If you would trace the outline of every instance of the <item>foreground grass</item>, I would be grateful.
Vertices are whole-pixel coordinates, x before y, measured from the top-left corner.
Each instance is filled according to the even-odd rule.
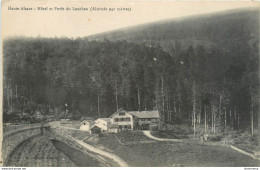
[[[241,154],[231,149],[226,147],[216,146],[204,146],[192,144],[183,143],[165,142],[160,142],[154,141],[144,136],[142,136],[142,132],[127,132],[129,133],[115,134],[109,134],[92,141],[95,141],[96,146],[107,150],[117,155],[127,162],[131,166],[144,166],[148,167],[169,166],[174,166],[180,164],[187,167],[202,166],[218,166],[216,167],[227,166],[237,167],[246,166],[260,166],[260,161],[254,160],[247,156]],[[134,139],[136,135],[136,140]]]
[[[179,139],[181,138],[174,133],[175,132],[169,131],[152,131],[151,134],[156,137],[160,138],[175,139]]]
[[[165,142],[161,142],[155,141],[143,135],[142,131],[130,131],[122,133],[116,134],[105,134],[101,137],[97,137],[86,132],[70,130],[65,130],[68,134],[79,139],[96,147],[115,154],[120,157],[124,160],[131,166],[150,167],[167,166],[174,166],[178,165],[195,167],[193,166],[215,166],[220,167],[227,166],[234,167],[260,166],[260,161],[256,160],[235,151],[227,147],[217,146],[208,146],[198,145],[195,143],[185,143]],[[167,133],[171,130],[169,128],[167,132],[163,131],[155,132],[151,133],[157,137],[166,138],[177,138],[181,135],[176,136],[175,134],[176,128],[173,133]],[[189,132],[187,130],[183,133],[188,141],[189,139]]]
[[[260,132],[256,129],[255,128],[254,135],[251,135],[251,133],[250,129],[244,130],[233,130],[229,127],[226,132],[219,132],[215,134],[213,134],[213,133],[210,127],[209,127],[207,131],[208,135],[208,139],[210,142],[221,143],[228,143],[240,148],[250,153],[260,153]],[[199,142],[200,142],[200,136],[204,134],[205,134],[205,132],[204,125],[200,125],[196,130],[196,137],[194,140],[193,131],[193,127],[192,127],[188,124],[167,124],[167,129],[158,133],[158,132],[153,133],[154,136],[164,138],[170,138],[179,137],[183,139],[187,139],[194,142],[194,141]]]
[[[230,143],[248,152],[253,153],[260,153],[260,142],[259,144],[260,137],[258,133],[256,133],[253,135],[249,134],[251,133],[247,131],[241,132],[243,131],[238,131],[234,132],[229,132],[226,136],[227,139],[230,139]]]

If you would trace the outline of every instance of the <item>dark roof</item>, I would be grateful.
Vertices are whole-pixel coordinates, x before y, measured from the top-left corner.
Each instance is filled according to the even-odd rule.
[[[150,111],[130,111],[126,113],[128,113],[139,118],[160,118],[160,116],[158,110],[154,110]]]
[[[158,110],[144,111],[127,111],[122,108],[120,108],[120,109],[111,115],[110,118],[111,118],[116,114],[122,111],[130,114],[139,118],[160,118],[159,112]]]
[[[103,128],[96,126],[98,125],[95,125],[93,126],[89,129],[97,128],[101,129]]]

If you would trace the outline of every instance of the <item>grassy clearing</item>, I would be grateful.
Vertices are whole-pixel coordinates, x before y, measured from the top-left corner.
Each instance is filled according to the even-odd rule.
[[[258,153],[260,152],[259,135],[257,131],[256,132],[254,135],[251,135],[249,131],[242,132],[236,131],[232,132],[229,132],[225,137],[227,141],[228,139],[230,143],[248,152],[254,153],[258,152]]]
[[[66,129],[60,128],[59,130],[63,133],[64,133],[73,137],[77,139],[81,140],[89,136],[90,135],[89,132],[85,131],[76,130]]]
[[[96,147],[115,154],[122,158],[124,160],[131,166],[149,167],[154,166],[156,167],[161,166],[174,166],[178,165],[187,166],[215,166],[219,167],[226,166],[234,166],[238,167],[243,166],[260,166],[260,162],[226,147],[198,145],[191,143],[157,142],[143,135],[142,131],[128,131],[117,134],[105,134],[101,137],[97,137],[93,135],[90,135],[86,132],[71,130],[66,130],[68,134],[79,139],[87,138],[83,141]],[[168,138],[176,138],[175,133],[179,137],[185,138],[192,141],[193,136],[188,127],[181,125],[176,125],[167,128],[167,130],[163,131],[153,132],[152,134],[157,137]],[[233,140],[234,144],[241,143],[242,139],[248,146],[248,141],[243,139],[248,137],[247,132],[242,135],[238,134],[229,135],[233,139],[239,136],[239,140]],[[209,135],[213,142],[215,140],[228,140],[228,134],[222,134],[224,133],[216,135]],[[199,141],[199,136],[195,140]]]
[[[82,121],[77,121],[71,120],[73,121],[68,121],[64,123],[63,122],[59,122],[59,125],[66,126],[64,127],[78,128],[81,122]]]
[[[215,134],[213,134],[210,128],[207,131],[208,135],[208,139],[210,142],[229,143],[234,145],[248,152],[254,153],[258,152],[259,154],[260,150],[260,137],[259,132],[255,129],[255,133],[252,137],[250,130],[242,131],[233,131],[229,128],[227,128],[227,132],[226,133],[222,132],[219,132]],[[193,130],[191,126],[187,124],[168,124],[167,126],[167,130],[159,132],[153,133],[153,135],[157,137],[168,138],[174,138],[174,134],[175,135],[183,139],[189,139],[192,141],[190,142],[195,141],[200,142],[200,136],[204,134],[205,134],[205,132],[204,125],[200,125],[200,126],[196,128],[196,137],[194,140]]]
[[[78,166],[81,167],[101,167],[102,165],[101,163],[94,158],[89,156],[90,155],[85,154],[79,150],[74,148],[70,146],[65,143],[61,142],[57,140],[52,140],[52,142],[56,149],[63,153]]]
[[[153,141],[153,140],[145,136],[142,131],[126,131],[122,133],[120,133],[115,135],[119,141],[120,140],[123,143],[136,142],[136,143],[140,142],[149,141]]]
[[[109,151],[117,155],[127,162],[131,166],[149,167],[168,166],[175,166],[179,164],[183,166],[219,166],[259,166],[260,162],[252,159],[235,151],[231,149],[226,147],[214,146],[204,146],[192,144],[183,143],[165,142],[158,142],[142,143],[148,139],[140,132],[130,132],[122,134],[108,134],[98,138],[95,142],[97,147],[101,148],[105,148]],[[127,141],[129,140],[133,142]]]
[[[152,131],[151,134],[156,137],[160,138],[175,139],[179,139],[181,138],[177,136],[174,132],[170,131]]]

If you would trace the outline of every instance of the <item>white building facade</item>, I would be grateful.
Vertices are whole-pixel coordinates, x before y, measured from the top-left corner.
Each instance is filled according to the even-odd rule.
[[[111,119],[109,118],[99,118],[94,121],[96,126],[100,128],[102,131],[102,132],[107,131],[108,131],[109,126],[110,128],[111,123]]]
[[[80,130],[85,131],[89,131],[90,129],[90,122],[86,120],[85,120],[81,122],[79,128]]]
[[[128,129],[133,130],[134,126],[134,123],[133,116],[125,111],[126,110],[120,109],[122,110],[119,110],[112,115],[110,116],[111,120],[111,124],[115,124],[118,125],[118,128],[123,130],[127,130]]]

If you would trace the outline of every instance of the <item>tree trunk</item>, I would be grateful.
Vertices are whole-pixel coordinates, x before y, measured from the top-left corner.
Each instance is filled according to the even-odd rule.
[[[176,106],[176,102],[174,100],[174,111],[175,115],[173,116],[175,116],[175,120],[176,120],[177,114]]]
[[[181,118],[182,117],[181,112],[180,102],[178,105],[178,112],[179,116],[177,116]]]
[[[195,118],[196,114],[196,86],[194,81],[193,83],[193,119],[194,121],[193,126],[194,134],[194,138],[196,138],[196,116]]]
[[[216,119],[215,106],[213,104],[214,110],[214,114],[213,112],[214,116],[213,121],[214,127],[213,132],[215,135],[216,131]]]
[[[232,129],[233,130],[234,130],[233,127],[233,121],[232,112],[230,108],[230,122]]]
[[[12,89],[10,89],[10,109],[12,113],[13,107],[13,100],[12,102],[13,96],[12,98],[13,94]]]
[[[192,121],[192,127],[194,124],[194,118],[193,113],[190,113]]]
[[[202,107],[200,107],[200,110],[198,120],[199,126],[200,128],[201,117]]]
[[[234,117],[235,115],[235,119],[234,126],[236,130],[237,128],[237,112],[235,108],[235,112],[234,115],[235,113]]]
[[[164,107],[165,104],[164,101],[165,103],[164,98],[164,78],[162,75],[162,81],[161,79],[162,83],[161,91],[162,95],[162,100],[163,112],[163,114],[165,110]]]
[[[119,109],[118,102],[118,93],[117,80],[116,83],[116,103],[117,111]]]
[[[253,119],[254,115],[253,117],[254,113],[253,109],[254,105],[253,107],[253,102],[252,100],[251,109],[251,133],[253,136],[254,132],[254,121]]]
[[[16,83],[16,99],[18,99],[18,88]]]
[[[206,105],[204,105],[204,112],[205,126],[205,135],[207,132],[207,120],[206,109]]]
[[[178,101],[178,117],[181,117],[181,111],[180,106],[181,102],[180,95],[180,89],[179,82],[177,79],[177,87]]]
[[[226,131],[226,125],[227,121],[226,114],[226,108],[225,111],[225,133]]]
[[[237,128],[239,131],[239,125],[240,121],[239,123],[240,119],[239,121],[240,118],[238,114],[238,123]]]
[[[212,121],[211,119],[212,128],[211,131],[214,132],[214,112],[213,114],[214,110],[214,104],[212,104],[211,117]]]
[[[221,113],[222,109],[221,111],[222,101],[222,95],[220,93],[219,100],[219,121],[221,118],[222,111]]]
[[[171,113],[169,107],[169,98],[167,94],[167,110],[169,117],[169,122],[171,122]]]
[[[138,94],[138,111],[142,110],[141,109],[140,95],[140,91],[138,86],[137,90]]]
[[[30,101],[30,105],[32,103],[32,99],[31,88],[31,84],[30,86],[29,91]]]
[[[98,116],[100,119],[100,96],[98,91]]]

